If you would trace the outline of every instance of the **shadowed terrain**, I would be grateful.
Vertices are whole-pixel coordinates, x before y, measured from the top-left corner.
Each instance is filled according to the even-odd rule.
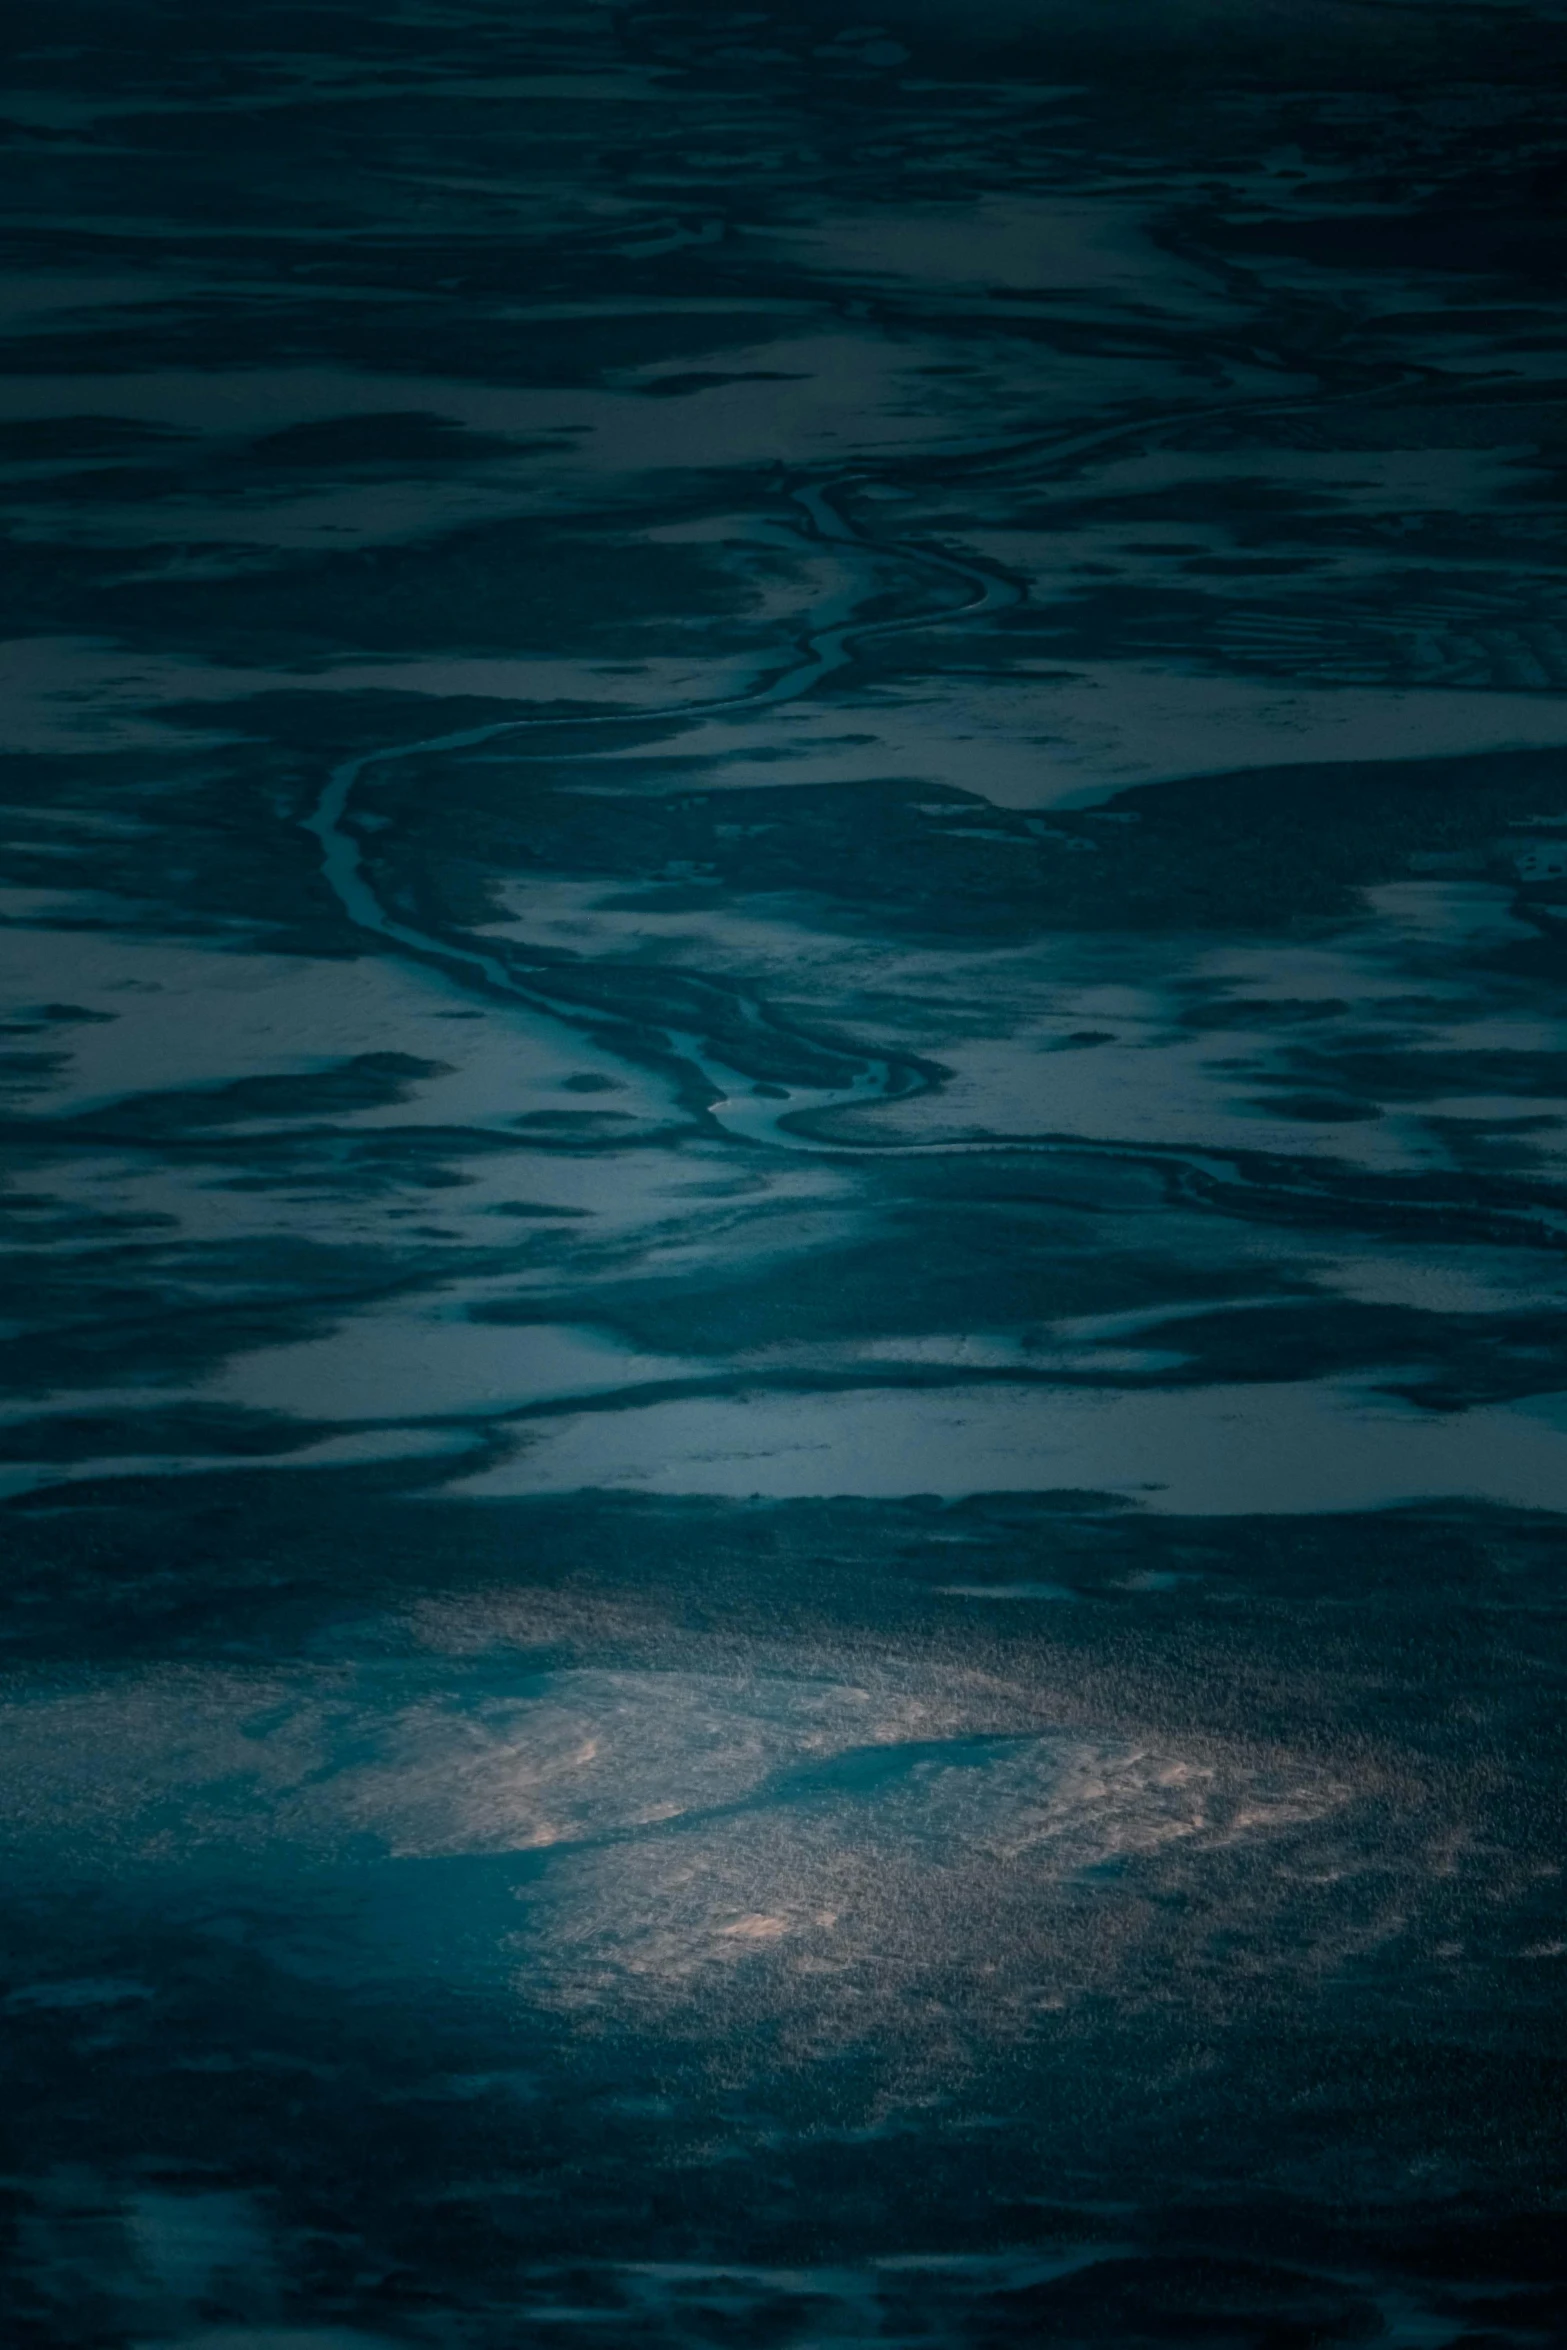
[[[1063,2345],[1065,2350],[1526,2350],[1564,2338],[1563,1520],[1567,1509],[1567,340],[1563,13],[1552,6],[895,0],[864,22],[825,0],[751,9],[411,0],[380,9],[64,4],[10,27],[0,111],[0,1146],[0,1311],[1,2336],[20,2350],[504,2350],[535,2345]]]

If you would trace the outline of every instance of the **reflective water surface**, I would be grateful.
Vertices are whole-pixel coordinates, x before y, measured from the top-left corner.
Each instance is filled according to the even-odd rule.
[[[503,2350],[519,2343],[1531,2347],[1564,2336],[1563,1516],[1567,1514],[1567,442],[1562,13],[1550,6],[1200,0],[893,0],[864,22],[822,0],[751,9],[415,0],[377,10],[64,3],[8,32],[0,373],[3,1147],[0,2335],[27,2350]]]

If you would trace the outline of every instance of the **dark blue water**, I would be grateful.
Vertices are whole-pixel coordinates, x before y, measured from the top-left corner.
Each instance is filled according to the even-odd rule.
[[[1567,2337],[1563,1892],[1567,1295],[1567,20],[1553,7],[1208,0],[895,0],[863,22],[821,0],[745,11],[467,1],[217,10],[69,1],[7,27],[0,280],[0,1004],[3,1111],[0,2340],[21,2350],[513,2350],[527,2346],[1062,2345],[1067,2350],[1529,2350]]]

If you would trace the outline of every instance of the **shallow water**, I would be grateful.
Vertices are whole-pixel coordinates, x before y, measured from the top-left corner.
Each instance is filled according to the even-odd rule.
[[[1559,10],[1173,0],[899,0],[865,23],[813,0],[778,9],[109,10],[66,0],[9,55],[0,393],[4,1297],[0,2335],[38,2350],[469,2350],[597,2343],[1533,2346],[1563,2334],[1562,1524],[1567,1511],[1567,607]]]

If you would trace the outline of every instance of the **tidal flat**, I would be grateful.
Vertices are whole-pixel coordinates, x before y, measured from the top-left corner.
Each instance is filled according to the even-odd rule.
[[[888,0],[865,21],[825,0],[766,7],[62,0],[7,27],[0,104],[0,1255],[0,2339],[19,2350],[778,2350],[828,2344],[1084,2350],[1526,2350],[1567,2339],[1567,1084],[1567,11],[1550,0]]]

